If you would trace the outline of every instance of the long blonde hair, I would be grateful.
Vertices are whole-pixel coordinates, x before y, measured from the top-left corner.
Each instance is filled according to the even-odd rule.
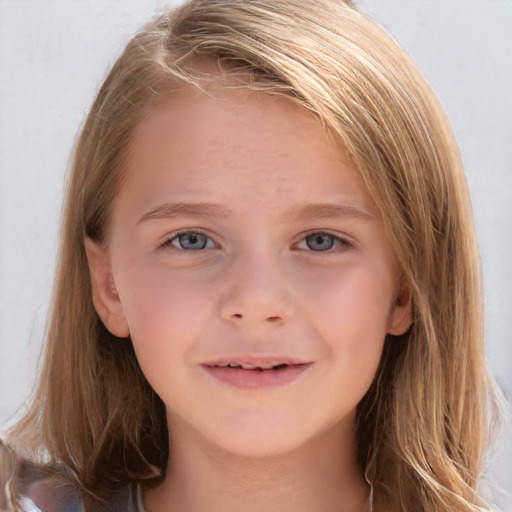
[[[31,456],[65,464],[80,483],[87,502],[96,503],[130,481],[145,485],[157,484],[163,477],[169,454],[164,406],[144,378],[129,342],[116,339],[102,324],[93,308],[84,243],[86,236],[103,242],[108,231],[110,210],[123,178],[123,163],[134,127],[150,106],[155,105],[179,83],[189,82],[201,88],[215,78],[196,64],[200,60],[212,61],[244,87],[287,97],[313,112],[345,145],[381,211],[400,270],[412,293],[414,322],[404,337],[387,338],[379,370],[357,413],[358,455],[362,470],[372,484],[383,511],[468,511],[488,510],[478,492],[493,407],[492,383],[486,369],[483,344],[481,276],[469,197],[457,145],[441,107],[419,70],[392,38],[348,2],[329,0],[194,0],[180,8],[157,16],[130,41],[100,89],[78,140],[68,184],[58,267],[44,362],[39,387],[29,410],[11,434],[29,448]]]

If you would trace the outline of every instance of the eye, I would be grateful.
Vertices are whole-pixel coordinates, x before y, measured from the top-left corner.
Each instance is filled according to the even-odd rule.
[[[162,246],[170,245],[178,249],[194,251],[216,247],[212,239],[201,232],[193,231],[186,231],[175,234],[164,242]]]
[[[298,245],[299,249],[321,252],[330,251],[342,247],[350,247],[350,242],[338,236],[325,232],[316,232],[308,235],[301,240]]]

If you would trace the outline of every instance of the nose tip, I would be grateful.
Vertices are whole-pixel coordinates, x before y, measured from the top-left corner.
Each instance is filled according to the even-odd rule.
[[[221,315],[224,319],[238,324],[247,323],[255,323],[278,324],[287,322],[293,315],[291,305],[284,301],[271,303],[259,303],[256,301],[242,301],[231,298],[225,302],[221,309]]]
[[[260,266],[256,269],[240,268],[238,273],[234,271],[226,283],[225,293],[222,300],[220,314],[223,319],[239,325],[244,324],[255,324],[276,325],[288,322],[294,315],[294,306],[289,284],[285,280],[284,273],[279,271],[278,265],[267,265],[265,269]]]

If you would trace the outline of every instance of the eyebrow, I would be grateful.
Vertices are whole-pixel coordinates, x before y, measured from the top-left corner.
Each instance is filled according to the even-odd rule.
[[[196,217],[213,217],[220,218],[227,217],[232,211],[232,210],[223,206],[211,203],[165,203],[158,206],[142,215],[137,224],[152,220],[173,218],[181,216]]]
[[[352,205],[340,203],[316,203],[314,204],[309,204],[303,207],[294,210],[294,215],[299,219],[321,219],[343,217],[351,217],[367,221],[375,219],[370,213],[362,209]]]
[[[234,213],[233,210],[224,206],[213,203],[165,203],[154,208],[142,215],[137,224],[153,220],[175,218],[181,216],[194,217],[198,218],[205,217],[225,218]],[[340,203],[315,203],[293,208],[291,212],[291,217],[299,220],[306,219],[322,219],[344,217],[352,217],[367,221],[374,218],[371,214],[362,209],[351,205]]]

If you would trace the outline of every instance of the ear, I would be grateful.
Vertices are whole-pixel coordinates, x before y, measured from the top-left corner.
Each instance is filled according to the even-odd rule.
[[[128,324],[125,317],[124,312],[114,281],[111,268],[110,257],[106,249],[100,244],[87,237],[84,242],[88,262],[92,292],[92,298],[95,309],[107,329],[115,336],[123,338],[130,335]]]
[[[388,329],[388,334],[398,336],[404,334],[410,326],[412,322],[412,296],[410,288],[403,283],[402,282],[394,302],[390,311],[390,315]]]

